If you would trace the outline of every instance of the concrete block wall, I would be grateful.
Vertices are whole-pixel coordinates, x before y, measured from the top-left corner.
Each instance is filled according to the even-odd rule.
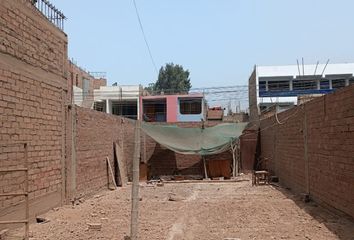
[[[289,187],[294,191],[300,193],[309,193],[312,198],[321,203],[333,207],[354,217],[354,136],[354,85],[338,90],[335,92],[313,100],[288,111],[278,114],[280,122],[284,122],[284,124],[278,125],[274,117],[272,117],[261,121],[261,148],[262,156],[270,158],[269,166],[272,172],[279,176],[281,183]]]
[[[67,84],[66,78],[67,36],[52,24],[27,1],[21,0],[2,0],[0,6],[0,138],[0,144],[6,145],[0,149],[0,168],[18,167],[23,164],[23,149],[16,147],[9,147],[16,142],[28,142],[29,178],[29,195],[33,214],[61,203],[63,191],[63,178],[62,165],[64,157],[65,141],[65,111]],[[19,191],[23,186],[23,178],[18,173],[14,173],[9,176],[0,176],[0,192],[8,192]],[[3,209],[20,204],[22,198],[12,198],[8,197],[0,199],[0,213]],[[35,203],[50,195],[54,197],[55,201],[43,204],[39,209],[34,208]]]

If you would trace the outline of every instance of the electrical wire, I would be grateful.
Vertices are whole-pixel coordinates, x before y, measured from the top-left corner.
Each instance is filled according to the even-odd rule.
[[[137,6],[136,1],[134,0],[132,0],[135,10],[136,14],[139,24],[144,40],[150,57],[152,63],[155,70],[156,74],[158,74],[158,69],[155,62],[152,54],[151,49],[147,40],[147,39],[143,26],[140,16]]]

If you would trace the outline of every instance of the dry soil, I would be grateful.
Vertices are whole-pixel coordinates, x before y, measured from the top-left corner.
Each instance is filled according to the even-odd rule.
[[[198,239],[203,240],[228,239],[317,239],[331,239],[354,240],[354,223],[351,219],[323,208],[312,202],[305,203],[285,189],[270,185],[252,187],[249,180],[230,183],[170,183],[160,186],[143,184],[140,189],[141,198],[140,205],[139,239],[146,240],[165,240]],[[30,225],[31,239],[35,240],[50,239],[62,240],[111,239],[121,240],[129,234],[130,214],[130,196],[131,188],[129,186],[113,191],[105,191],[74,206],[65,206],[51,211],[44,216],[50,222]],[[101,230],[89,229],[88,224],[101,224]]]

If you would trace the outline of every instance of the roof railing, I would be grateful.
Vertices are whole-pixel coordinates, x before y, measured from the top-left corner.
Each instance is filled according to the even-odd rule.
[[[47,0],[31,0],[32,4],[52,23],[61,30],[63,31],[64,29],[64,23],[66,19],[65,15],[52,4]]]

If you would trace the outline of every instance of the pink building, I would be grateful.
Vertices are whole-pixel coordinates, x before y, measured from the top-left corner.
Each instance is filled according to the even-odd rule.
[[[150,96],[146,96],[140,97],[140,115],[144,121],[155,122],[194,122],[198,121],[205,120],[205,100],[203,94],[195,93],[197,94],[179,95],[168,95]]]

